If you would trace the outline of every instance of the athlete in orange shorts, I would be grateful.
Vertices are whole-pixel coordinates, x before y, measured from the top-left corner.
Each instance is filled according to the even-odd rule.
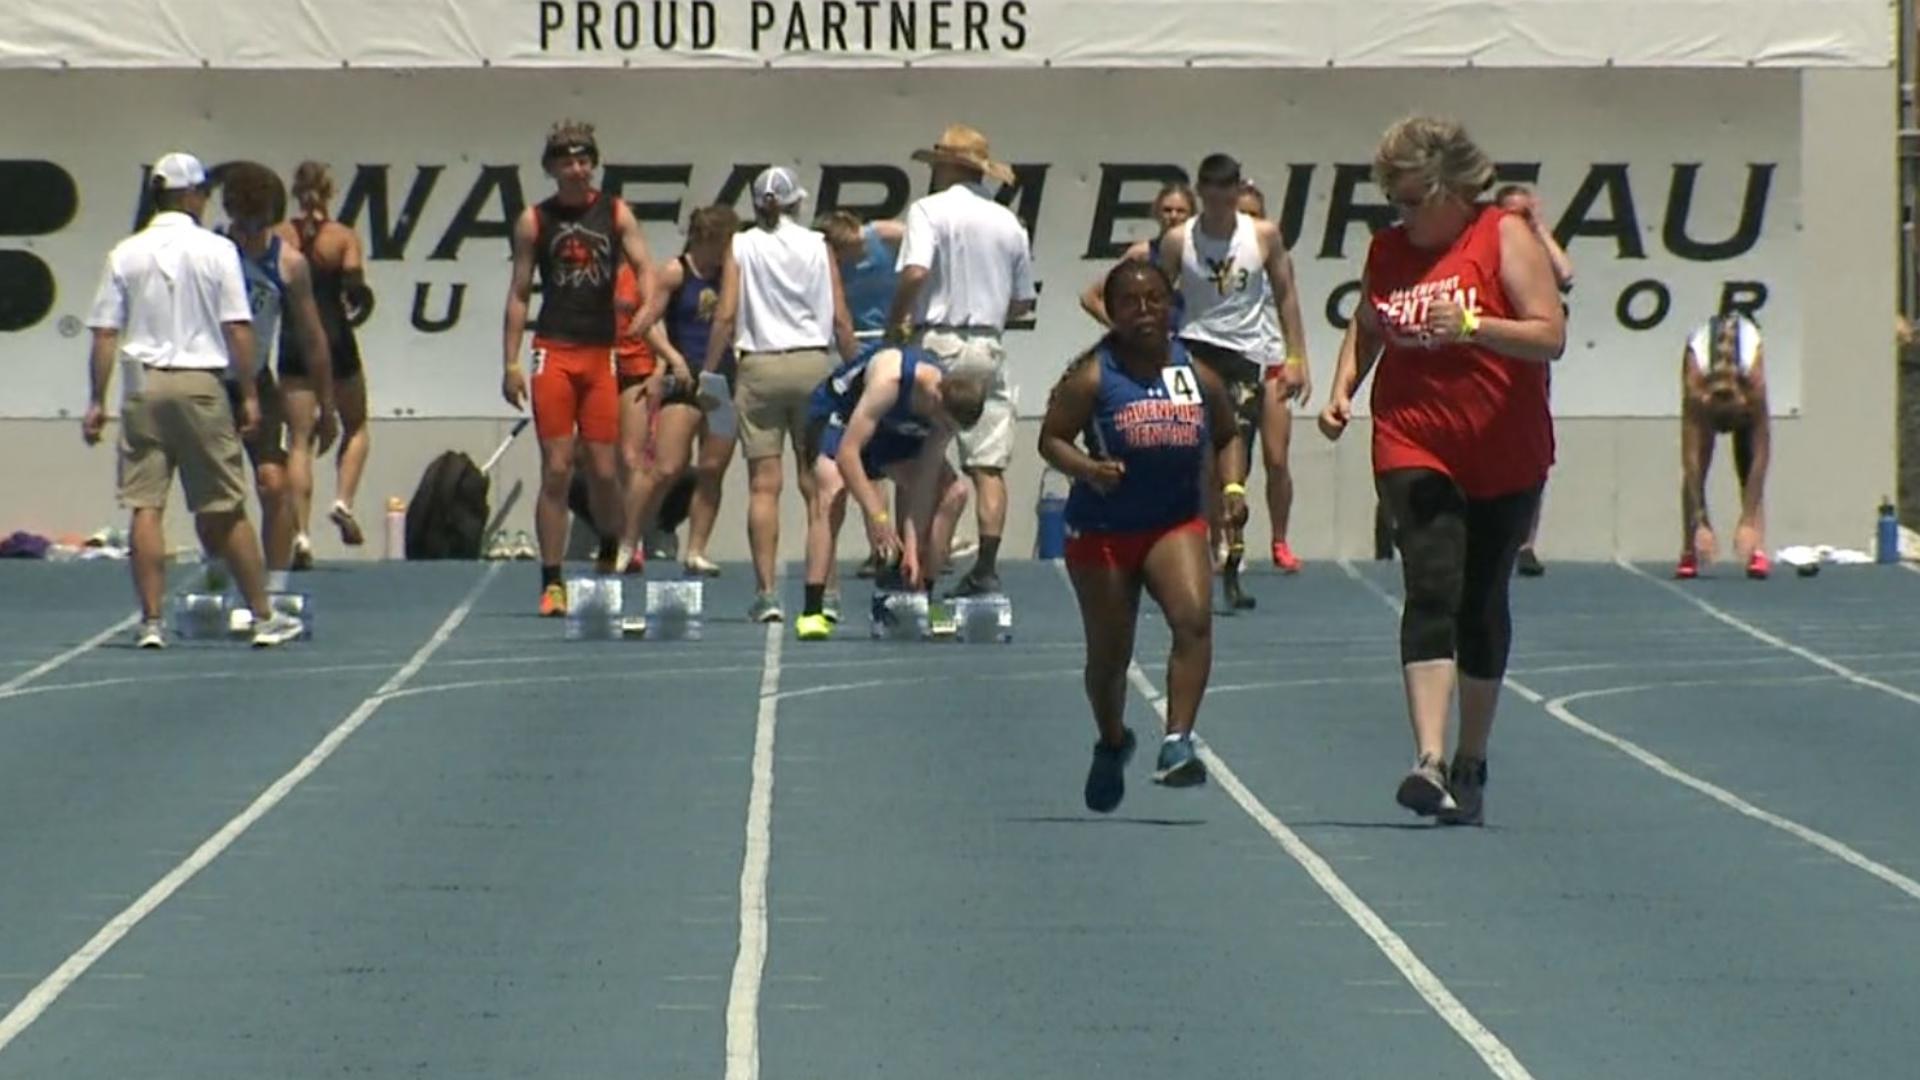
[[[625,203],[596,189],[593,181],[600,159],[592,125],[564,120],[552,128],[543,150],[542,163],[557,185],[557,193],[521,215],[514,229],[512,279],[506,305],[503,397],[518,410],[529,400],[529,381],[520,359],[535,269],[540,273],[543,294],[532,345],[531,402],[542,455],[541,489],[535,516],[542,567],[541,615],[564,615],[566,594],[560,577],[569,519],[567,497],[572,478],[576,437],[585,443],[591,510],[600,538],[597,569],[608,574],[616,569],[622,500],[618,482],[617,449],[620,438],[620,398],[616,366],[616,278],[623,262],[635,273],[638,300],[625,333],[639,336],[659,318],[661,305],[649,252],[637,220]]]

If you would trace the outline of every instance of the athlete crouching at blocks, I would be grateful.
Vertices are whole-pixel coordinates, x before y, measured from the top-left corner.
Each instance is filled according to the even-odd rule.
[[[917,590],[938,579],[957,521],[967,502],[967,486],[947,463],[946,448],[956,432],[973,428],[983,413],[991,372],[958,371],[944,374],[932,358],[919,347],[875,347],[842,364],[813,394],[808,435],[818,492],[809,523],[804,611],[794,626],[799,640],[829,639],[839,611],[828,612],[824,585],[836,554],[837,538],[849,494],[863,511],[873,552],[887,565],[898,565],[905,587]],[[873,479],[883,474],[894,481],[901,519],[896,526]]]

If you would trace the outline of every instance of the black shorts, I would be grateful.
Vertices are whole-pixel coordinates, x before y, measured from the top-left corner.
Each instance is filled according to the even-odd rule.
[[[359,346],[352,326],[343,312],[331,319],[324,305],[321,310],[321,321],[329,347],[332,377],[336,380],[346,380],[359,376],[363,369]],[[290,321],[285,321],[282,328],[277,368],[281,378],[307,378],[310,373],[305,353]]]
[[[1263,365],[1239,352],[1210,343],[1181,339],[1192,359],[1213,372],[1226,386],[1242,434],[1250,450],[1253,433],[1257,431],[1261,413]]]

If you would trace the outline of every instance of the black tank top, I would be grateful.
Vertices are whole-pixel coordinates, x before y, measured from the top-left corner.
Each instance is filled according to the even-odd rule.
[[[587,205],[578,207],[563,206],[553,196],[537,205],[536,258],[542,286],[542,300],[534,331],[541,337],[582,345],[613,345],[615,338],[614,289],[617,253],[615,249],[614,200],[597,191]]]
[[[344,294],[344,274],[338,267],[324,271],[312,257],[314,247],[325,221],[304,217],[295,219],[296,249],[308,257],[311,286],[322,325],[330,347],[336,356],[341,356],[352,337],[352,325],[348,318]],[[289,318],[282,321],[280,333],[282,351],[301,348],[296,320]]]

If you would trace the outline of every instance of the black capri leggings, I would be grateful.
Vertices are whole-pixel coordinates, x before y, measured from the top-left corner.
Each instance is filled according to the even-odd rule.
[[[1402,663],[1455,658],[1463,676],[1494,681],[1504,676],[1511,642],[1509,586],[1516,555],[1528,532],[1540,494],[1539,488],[1486,500],[1468,499],[1448,476],[1430,469],[1404,469],[1385,472],[1376,479],[1379,496],[1391,516],[1395,541],[1402,555],[1405,599],[1401,628]]]

